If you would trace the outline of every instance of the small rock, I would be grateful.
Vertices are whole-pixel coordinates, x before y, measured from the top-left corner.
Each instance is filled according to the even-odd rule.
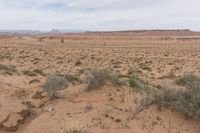
[[[52,108],[48,108],[48,112],[53,112],[55,110]]]
[[[83,63],[79,60],[78,60],[75,62],[75,66],[79,66]]]

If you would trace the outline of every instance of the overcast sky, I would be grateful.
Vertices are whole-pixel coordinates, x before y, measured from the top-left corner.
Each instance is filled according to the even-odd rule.
[[[0,28],[5,30],[10,29],[32,29],[37,30],[64,29],[70,29],[93,30],[120,30],[143,29],[186,29],[188,28],[193,30],[200,31],[200,0],[0,0]]]

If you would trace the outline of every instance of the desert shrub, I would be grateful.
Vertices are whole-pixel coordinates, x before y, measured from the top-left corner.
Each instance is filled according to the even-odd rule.
[[[112,84],[116,86],[120,86],[124,85],[124,82],[120,80],[119,79],[114,77],[115,78],[112,78],[109,80]]]
[[[155,94],[155,97],[153,101],[157,106],[157,107],[160,111],[162,108],[163,107],[173,107],[174,105],[174,103],[177,99],[177,95],[175,91],[167,89],[164,89],[162,88],[161,92]]]
[[[172,79],[176,78],[176,77],[173,71],[172,71],[168,73],[167,74],[161,77],[158,78],[160,79]]]
[[[86,74],[86,78],[85,83],[87,84],[86,91],[98,90],[99,89],[107,82],[109,82],[116,86],[120,86],[124,85],[124,81],[122,81],[120,80],[118,75],[117,74],[106,69],[93,69],[89,71]]]
[[[181,86],[187,85],[191,85],[195,82],[199,82],[198,81],[200,82],[200,78],[199,78],[191,73],[186,73],[186,75],[185,73],[183,77],[178,79],[177,81],[176,79],[176,84],[179,85],[183,85]]]
[[[101,86],[105,84],[106,80],[109,79],[109,75],[108,72],[109,74],[108,70],[104,69],[93,69],[89,71],[86,76],[86,85],[87,83],[86,91],[89,91],[96,90],[100,89]]]
[[[112,73],[110,72],[108,76],[108,81],[110,81],[113,85],[117,86],[121,86],[125,84],[125,82],[119,79],[119,75],[113,72]]]
[[[48,94],[51,98],[55,98],[58,91],[64,89],[68,86],[68,81],[63,77],[56,75],[50,75],[47,79],[44,85],[43,86],[44,91],[48,93]]]
[[[187,90],[183,92],[179,92],[177,95],[178,98],[176,102],[175,101],[175,106],[176,110],[180,112],[186,116],[192,118],[196,119],[200,119],[200,81],[199,83],[195,83],[195,86],[194,84],[189,86]]]
[[[62,74],[58,73],[53,75],[57,75],[57,76],[65,78],[67,81],[72,82],[76,81],[77,82],[82,83],[82,80],[78,77],[72,74],[67,73],[69,74]]]
[[[195,76],[191,74],[184,75],[184,77],[180,79],[179,83],[181,83],[181,85],[186,85],[186,89],[184,90],[175,91],[175,89],[172,89],[164,88],[160,86],[155,87],[150,85],[146,83],[142,80],[137,77],[132,77],[129,81],[129,85],[134,88],[138,88],[138,91],[143,93],[140,94],[145,94],[144,99],[147,102],[142,102],[135,111],[134,116],[136,115],[143,110],[153,104],[156,105],[159,110],[163,108],[169,108],[175,110],[180,113],[189,118],[196,119],[200,119],[200,78]]]
[[[200,82],[196,82],[195,84],[188,86],[186,90],[184,91],[180,91],[176,92],[172,90],[166,89],[162,90],[162,92],[158,94],[157,95],[154,100],[154,102],[157,106],[159,110],[160,109],[163,107],[172,108],[186,116],[190,118],[199,119],[200,119]]]
[[[134,88],[136,91],[140,91],[144,89],[145,89],[146,86],[145,83],[146,85],[145,81],[140,78],[138,77],[140,76],[134,75],[129,79],[129,81],[128,82],[130,87]]]

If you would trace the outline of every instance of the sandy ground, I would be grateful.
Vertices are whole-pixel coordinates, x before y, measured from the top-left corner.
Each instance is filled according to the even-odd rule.
[[[60,133],[62,128],[84,128],[85,131],[93,133],[188,133],[200,133],[200,121],[187,119],[173,110],[165,109],[158,111],[153,105],[140,113],[134,118],[133,113],[138,105],[136,100],[140,99],[139,94],[134,94],[128,86],[117,87],[110,84],[104,85],[101,90],[89,92],[84,92],[85,84],[77,82],[70,83],[69,87],[59,93],[59,98],[54,100],[50,100],[45,93],[42,92],[42,87],[48,75],[58,73],[70,73],[84,80],[84,74],[88,69],[95,68],[104,68],[111,69],[124,77],[128,76],[132,72],[139,74],[142,78],[155,85],[159,85],[176,89],[181,89],[174,82],[175,79],[182,76],[187,72],[192,72],[200,76],[200,40],[193,40],[179,41],[172,39],[166,39],[166,37],[144,37],[122,36],[75,35],[73,36],[64,36],[64,43],[61,43],[60,37],[48,37],[40,39],[36,37],[25,36],[21,37],[5,38],[0,38],[0,63],[14,69],[8,72],[4,70],[0,70],[0,133],[14,132],[17,133]],[[33,76],[28,76],[23,73],[24,70],[33,70],[38,69],[43,70],[43,74],[37,74]],[[78,59],[81,63],[79,66],[74,64]],[[173,78],[169,77],[171,73],[175,76]]]

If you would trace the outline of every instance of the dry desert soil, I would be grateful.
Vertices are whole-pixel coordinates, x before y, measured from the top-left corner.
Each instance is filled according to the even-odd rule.
[[[137,93],[135,87],[130,86],[128,82],[133,74],[138,75],[143,81],[148,82],[148,85],[155,86],[177,90],[185,90],[184,86],[178,85],[174,82],[186,73],[192,73],[197,76],[200,76],[200,35],[186,31],[179,31],[173,32],[167,31],[163,33],[158,31],[147,33],[138,32],[99,33],[91,33],[35,36],[3,35],[0,38],[0,133],[6,133],[10,132],[17,133],[95,133],[200,133],[200,123],[199,119],[192,119],[185,116],[181,113],[172,108],[165,107],[159,110],[156,105],[152,104],[148,106],[141,106],[144,100],[145,93]],[[86,76],[89,71],[96,69],[106,69],[118,75],[118,80],[123,81],[122,85],[114,84],[109,81],[101,85],[98,89],[90,91],[85,90],[87,87]],[[53,74],[62,75],[71,75],[73,78],[69,82],[65,89],[59,91],[56,98],[50,98],[43,88],[43,86],[48,77]]]

